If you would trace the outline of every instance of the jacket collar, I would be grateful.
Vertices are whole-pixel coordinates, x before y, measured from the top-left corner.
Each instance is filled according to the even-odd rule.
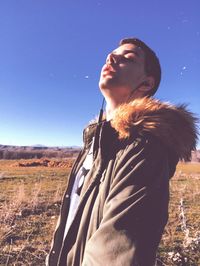
[[[194,114],[187,110],[187,106],[183,104],[175,106],[167,102],[162,102],[156,99],[144,97],[144,98],[135,99],[121,105],[116,109],[112,120],[110,121],[111,125],[117,133],[118,139],[122,141],[128,139],[133,135],[144,136],[142,135],[150,134],[160,139],[161,142],[180,159],[189,160],[191,156],[191,151],[195,150],[198,137],[197,126],[198,118]],[[97,123],[93,121],[84,131],[84,142],[87,147],[91,142],[96,130]]]
[[[144,98],[135,99],[127,103],[120,105],[115,111],[114,116],[111,122],[111,126],[118,132],[118,137],[122,140],[127,139],[133,134],[142,135],[149,133],[154,136],[158,138],[172,151],[181,159],[188,160],[191,155],[191,151],[195,149],[197,141],[198,136],[197,129],[197,125],[198,119],[190,112],[189,112],[184,104],[176,106],[166,102],[162,102],[158,100],[153,98],[148,98],[146,97]]]

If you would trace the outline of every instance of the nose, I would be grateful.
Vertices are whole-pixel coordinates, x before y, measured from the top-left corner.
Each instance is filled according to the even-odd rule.
[[[111,53],[107,56],[106,63],[109,64],[113,64],[117,63],[119,58],[117,57],[120,57],[116,54]]]

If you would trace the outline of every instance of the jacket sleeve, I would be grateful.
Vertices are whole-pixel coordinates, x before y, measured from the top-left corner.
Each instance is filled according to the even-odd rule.
[[[150,140],[144,140],[136,145],[133,143],[127,147],[119,157],[115,166],[108,196],[103,207],[103,217],[99,227],[86,244],[82,266],[98,266],[102,265],[107,266],[149,266],[154,265],[155,261],[156,251],[162,235],[164,227],[167,221],[168,215],[169,187],[169,174],[167,154],[164,148],[160,143]]]

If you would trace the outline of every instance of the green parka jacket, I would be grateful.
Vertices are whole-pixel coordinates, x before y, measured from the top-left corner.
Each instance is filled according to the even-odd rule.
[[[70,174],[68,186],[63,198],[63,202],[57,228],[55,232],[51,250],[47,260],[47,265],[52,266],[150,266],[155,264],[156,251],[168,218],[169,182],[175,171],[176,165],[179,159],[186,159],[190,156],[191,150],[195,148],[197,136],[195,126],[195,119],[191,113],[187,112],[184,106],[175,107],[166,103],[162,103],[154,99],[145,98],[134,100],[117,108],[113,121],[104,121],[100,124],[93,123],[84,130],[84,147],[77,159]],[[87,154],[94,136],[95,136],[94,151],[94,161],[93,166],[86,177],[81,193],[80,203],[70,228],[63,242],[63,235],[69,208],[70,195],[75,177]]]

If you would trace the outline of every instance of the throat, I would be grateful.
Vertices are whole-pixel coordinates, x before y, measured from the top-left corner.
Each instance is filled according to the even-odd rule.
[[[107,104],[106,107],[106,120],[109,121],[113,118],[115,109],[117,108],[117,105],[113,105]]]

